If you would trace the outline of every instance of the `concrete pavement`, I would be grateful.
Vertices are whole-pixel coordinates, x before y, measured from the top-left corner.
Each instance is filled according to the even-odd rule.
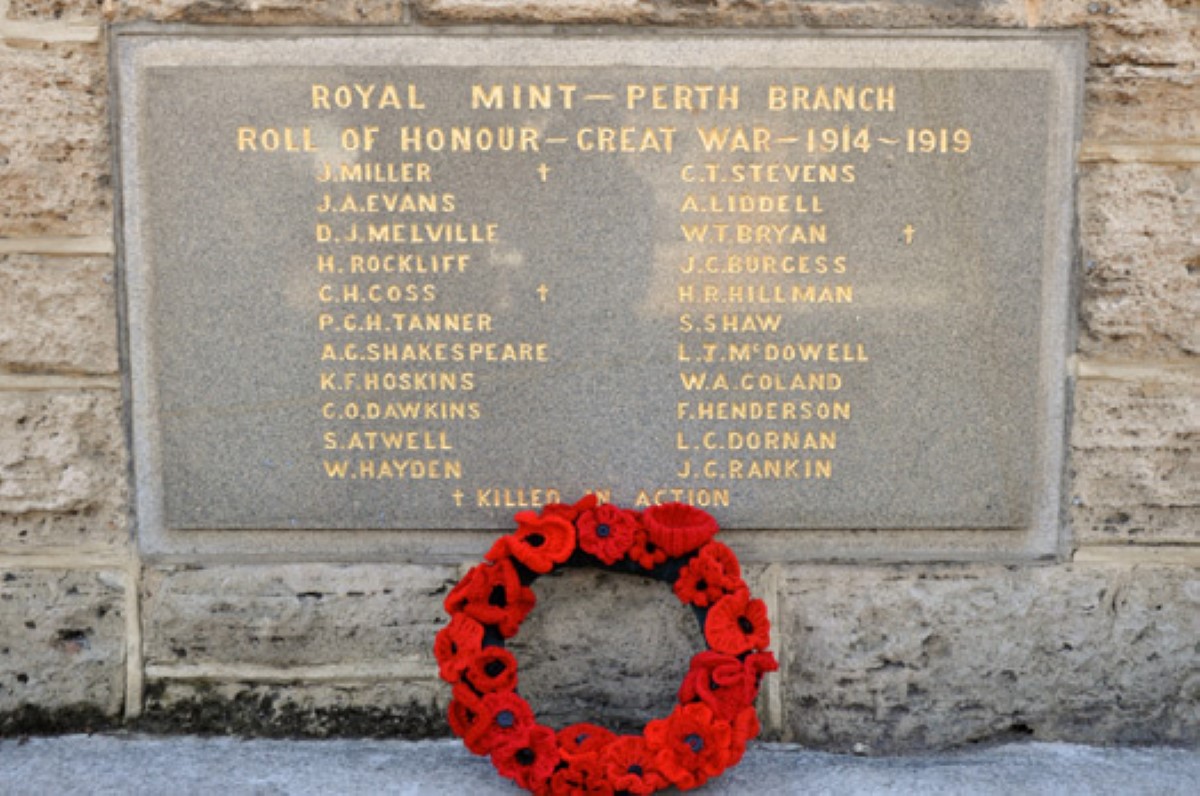
[[[497,776],[486,759],[472,757],[457,741],[386,741],[343,739],[316,741],[105,735],[0,740],[0,792],[9,796],[47,796],[51,794],[111,794],[123,796],[210,796],[332,794],[472,794],[519,794],[519,790]],[[1063,794],[1190,796],[1200,793],[1200,752],[1174,749],[1091,748],[1066,744],[1031,743],[918,757],[880,758],[854,757],[808,751],[786,744],[753,744],[742,763],[695,793],[709,796],[743,794],[933,794],[1020,794],[1024,796]]]

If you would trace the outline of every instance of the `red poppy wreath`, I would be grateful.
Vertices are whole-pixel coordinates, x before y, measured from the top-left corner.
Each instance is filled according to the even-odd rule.
[[[592,495],[573,505],[551,504],[539,512],[517,513],[517,530],[496,540],[482,563],[472,568],[447,596],[444,604],[451,621],[438,633],[434,648],[441,678],[454,686],[448,714],[451,729],[475,755],[488,755],[500,774],[536,794],[648,794],[673,786],[683,790],[695,788],[741,760],[747,741],[757,735],[760,727],[754,704],[763,675],[779,668],[769,646],[769,624],[764,601],[752,598],[733,551],[713,538],[720,528],[708,513],[679,502],[655,506],[640,513],[597,502]],[[528,703],[518,695],[517,659],[504,647],[536,603],[530,585],[538,576],[573,565],[646,576],[672,584],[676,596],[695,611],[708,648],[694,655],[678,693],[678,704],[668,717],[649,721],[641,735],[619,735],[592,723],[579,723],[555,730],[538,723]]]

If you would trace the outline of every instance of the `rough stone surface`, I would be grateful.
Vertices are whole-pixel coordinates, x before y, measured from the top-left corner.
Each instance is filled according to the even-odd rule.
[[[0,236],[73,235],[106,235],[111,229],[111,182],[105,102],[105,65],[102,47],[96,44],[53,44],[11,40],[0,42],[0,107],[5,109],[0,119]]]
[[[0,628],[4,628],[0,643],[0,736],[22,717],[22,710],[34,705],[42,711],[89,708],[111,716],[120,709],[124,695],[124,580],[121,572],[99,571],[20,570],[0,569]]]
[[[126,510],[125,454],[118,395],[108,391],[72,393],[0,393],[0,548],[19,549],[77,544],[123,544],[126,540]]]
[[[1136,381],[1082,380],[1077,384],[1073,450],[1072,526],[1076,543],[1200,543],[1200,410],[1200,372],[1193,377]]]
[[[147,569],[142,585],[144,642],[147,665],[176,664],[234,663],[279,666],[304,666],[349,663],[377,664],[398,657],[425,656],[429,662],[429,677],[437,677],[432,654],[432,638],[445,621],[441,601],[458,577],[455,569],[433,566],[296,564],[292,565],[188,567]]]
[[[890,0],[864,0],[860,2],[845,2],[841,0],[793,0],[795,22],[805,26],[822,28],[853,27],[872,27],[891,28],[977,26],[1002,27],[1021,27],[1027,24],[1029,18],[1024,0],[997,0],[993,2],[958,2],[943,0],[913,0],[898,4]]]
[[[7,19],[35,21],[70,20],[94,20],[99,19],[105,0],[8,0]]]
[[[116,316],[112,261],[105,257],[65,258],[30,255],[0,255],[0,371],[38,372],[114,373],[118,370]]]
[[[135,726],[143,731],[173,733],[194,733],[276,737],[326,737],[337,736],[425,738],[450,735],[444,716],[448,694],[437,681],[414,681],[303,683],[190,682],[177,680],[152,680],[147,687],[144,713]]]
[[[1143,67],[1116,66],[1090,69],[1086,87],[1085,140],[1161,142],[1166,141],[1195,140],[1200,138],[1200,115],[1195,112],[1200,103],[1200,86],[1196,82],[1194,66]]]
[[[1130,358],[1173,358],[1200,353],[1200,255],[1200,169],[1139,164],[1119,165],[1095,164],[1084,170],[1080,196],[1084,273],[1080,349],[1086,354]]]
[[[212,2],[208,0],[105,0],[104,14],[106,19],[120,22],[144,20],[179,23],[219,23],[265,25],[340,24],[400,24],[403,20],[405,0],[334,0],[330,2],[314,3],[303,0],[233,0],[229,2]]]
[[[803,566],[792,568],[782,600],[787,642],[784,688],[785,718],[791,740],[825,749],[848,750],[861,743],[874,752],[888,753],[1015,738],[1111,743],[1194,743],[1200,739],[1200,678],[1195,667],[1200,625],[1200,572],[1186,567],[1083,567],[1012,568],[984,566],[865,568]]]
[[[703,648],[702,635],[692,612],[680,604],[668,585],[638,577],[583,570],[566,570],[559,576],[538,579],[534,587],[539,603],[509,645],[520,665],[521,690],[541,720],[556,727],[587,720],[631,732],[639,731],[646,721],[669,714],[692,655]]]
[[[1200,7],[1189,0],[1030,0],[1027,4],[1036,20],[1033,24],[1048,27],[1087,27],[1090,61],[1098,64],[1194,65],[1200,52]]]
[[[420,22],[439,23],[464,22],[587,23],[646,23],[654,21],[656,3],[651,0],[616,0],[600,3],[576,0],[416,0],[413,11]]]

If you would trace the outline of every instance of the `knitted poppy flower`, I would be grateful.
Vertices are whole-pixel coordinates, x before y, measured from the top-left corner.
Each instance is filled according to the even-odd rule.
[[[477,724],[482,716],[481,699],[466,685],[461,683],[454,686],[452,697],[448,710],[448,722],[453,733],[458,737],[465,738]]]
[[[514,780],[518,785],[531,791],[540,791],[544,789],[560,759],[553,730],[540,725],[531,725],[522,728],[502,740],[491,752],[492,763],[502,776]]]
[[[516,531],[497,540],[485,556],[487,560],[495,562],[511,556],[536,573],[545,574],[558,564],[565,562],[575,549],[575,533],[570,521],[558,516],[540,516],[533,512],[521,512],[515,516],[518,526]]]
[[[761,728],[757,715],[753,708],[744,708],[732,722],[732,735],[729,753],[727,759],[727,766],[733,766],[738,764],[744,755],[747,742],[757,736]]]
[[[610,565],[623,558],[632,546],[638,523],[637,515],[609,504],[603,504],[581,513],[576,521],[579,534],[579,547]]]
[[[730,723],[715,720],[712,711],[701,702],[678,707],[667,719],[651,721],[646,727],[645,736],[648,746],[655,751],[655,759],[658,767],[671,782],[683,790],[697,787],[726,768],[730,757],[733,732]]]
[[[633,544],[629,552],[629,557],[644,569],[651,569],[665,562],[669,557],[666,551],[658,546],[650,538],[648,532],[642,523],[635,532]]]
[[[616,791],[643,796],[668,787],[669,783],[665,776],[658,770],[654,752],[648,748],[646,740],[639,736],[622,736],[605,748],[602,758],[608,777]]]
[[[703,546],[698,554],[682,569],[674,586],[674,591],[681,601],[700,607],[708,607],[724,596],[745,587],[737,560],[730,549],[719,542],[713,541]]]
[[[763,649],[769,645],[769,624],[765,602],[759,599],[752,599],[747,588],[722,598],[710,609],[705,626],[705,635],[710,647],[714,650],[732,655],[738,655],[756,649]]]
[[[740,712],[735,718],[732,725],[733,733],[733,741],[731,746],[732,754],[729,765],[734,765],[739,762],[744,752],[746,743],[758,735],[761,729],[761,725],[756,712],[753,708],[747,707]]]
[[[565,759],[569,759],[583,756],[596,756],[610,743],[618,737],[608,729],[592,723],[577,723],[563,728],[557,732],[558,745],[562,755]]]
[[[717,523],[707,512],[682,503],[673,502],[649,507],[642,513],[643,521],[653,542],[664,550],[672,557],[679,557],[698,548],[712,539],[719,529]]]
[[[753,677],[755,698],[764,675],[769,672],[779,671],[779,664],[772,652],[766,650],[746,656],[743,660],[743,664],[749,674]]]
[[[731,655],[709,651],[705,651],[693,656],[690,668],[679,690],[679,700],[681,704],[701,702],[709,707],[716,718],[731,722],[741,710],[752,702],[752,680],[748,687],[745,669],[741,661]]]
[[[473,619],[463,614],[454,614],[447,626],[440,631],[435,638],[434,653],[439,665],[439,676],[444,680],[451,683],[457,682],[472,660],[481,651],[484,632],[483,626]]]
[[[498,692],[484,695],[478,704],[479,716],[463,738],[469,750],[478,755],[488,754],[499,745],[517,738],[523,738],[528,729],[535,724],[534,716],[528,704],[513,692]]]
[[[570,758],[562,757],[565,764],[561,763],[558,769],[554,771],[549,784],[548,792],[556,796],[576,796],[580,794],[593,794],[597,796],[613,796],[614,788],[607,778],[605,769],[596,754]]]
[[[709,706],[718,719],[732,722],[743,709],[751,705],[757,697],[759,684],[763,672],[778,670],[778,665],[770,652],[751,654],[744,661],[731,655],[710,651],[703,651],[693,656],[689,670],[679,690],[679,702],[683,704],[699,701]]]
[[[492,564],[482,564],[472,568],[447,596],[444,605],[446,612],[452,615],[461,612],[476,619],[483,624],[495,626],[503,637],[508,638],[515,634],[521,622],[533,607],[537,598],[532,590],[521,584],[516,570],[508,559],[503,559]]]
[[[542,510],[542,515],[561,517],[569,522],[573,523],[583,511],[594,508],[598,503],[598,497],[594,494],[588,494],[574,504],[556,503],[547,504]]]
[[[475,656],[465,671],[464,679],[477,692],[483,694],[515,690],[517,683],[517,661],[511,653],[502,647],[487,647]]]

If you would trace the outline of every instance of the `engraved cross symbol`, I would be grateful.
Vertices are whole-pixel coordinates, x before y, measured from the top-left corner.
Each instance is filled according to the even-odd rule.
[[[905,236],[905,243],[909,245],[912,243],[914,232],[915,234],[915,228],[910,223],[904,228],[903,232]]]
[[[548,286],[543,283],[536,290],[539,296],[540,300],[544,303],[546,299],[548,292]]]
[[[540,174],[541,180],[543,183],[547,181],[547,176],[551,169],[547,164],[543,162],[537,168],[538,173]]]
[[[452,494],[456,504],[456,507],[461,507],[464,494],[461,489],[456,489]]]

